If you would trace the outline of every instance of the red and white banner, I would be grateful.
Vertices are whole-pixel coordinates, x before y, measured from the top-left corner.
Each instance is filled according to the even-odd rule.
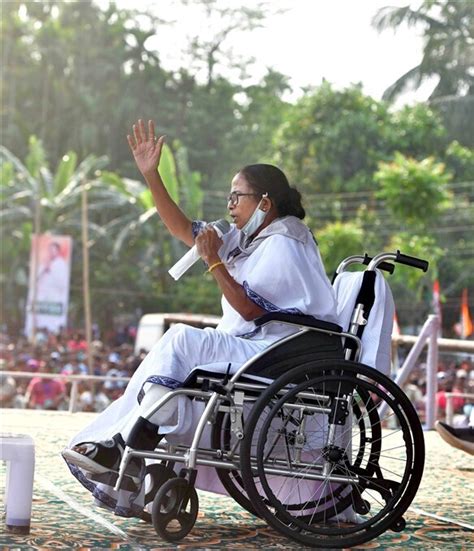
[[[30,274],[25,329],[26,335],[31,336],[34,326],[37,330],[44,328],[57,333],[61,327],[66,327],[68,310],[71,260],[72,254],[72,240],[70,236],[46,234],[32,235],[32,244],[30,256]]]

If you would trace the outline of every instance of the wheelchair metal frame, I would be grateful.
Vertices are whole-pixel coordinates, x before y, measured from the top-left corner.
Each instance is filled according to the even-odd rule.
[[[141,451],[126,447],[122,459],[117,480],[114,489],[119,490],[129,462],[133,457],[182,462],[187,469],[195,469],[199,465],[203,465],[228,469],[235,469],[239,467],[234,463],[217,460],[199,459],[199,453],[203,452],[208,456],[209,450],[200,450],[199,445],[206,425],[214,419],[220,405],[218,401],[223,401],[219,392],[206,391],[186,388],[171,390],[147,411],[144,417],[148,419],[169,401],[175,397],[182,395],[192,398],[209,399],[206,407],[197,425],[193,439],[187,453],[180,454],[171,452],[177,447],[168,445],[164,451]],[[345,358],[357,361],[362,351],[362,342],[356,335],[360,326],[366,324],[363,305],[356,304],[353,313],[349,332],[337,332],[298,324],[299,330],[292,334],[277,341],[245,362],[222,388],[225,392],[228,400],[233,391],[242,392],[246,390],[258,391],[264,389],[263,385],[249,386],[249,383],[238,383],[239,378],[246,373],[255,362],[272,350],[308,331],[314,331],[339,336],[345,339],[349,339],[354,343],[355,349],[344,348]],[[374,270],[384,262],[386,271],[393,271],[391,264],[386,265],[388,260],[397,260],[400,253],[380,253],[372,259],[366,256],[358,255],[351,256],[342,261],[336,270],[336,274],[340,274],[353,264],[361,264],[369,262],[367,270]],[[233,430],[238,439],[243,439],[243,434],[239,428]],[[241,421],[241,415],[236,415],[233,425]],[[243,401],[236,407],[242,411]],[[292,323],[277,321],[287,325],[296,326]],[[329,413],[322,409],[319,413]],[[239,400],[244,398],[239,396]],[[274,474],[284,474],[280,472]]]
[[[190,483],[194,484],[197,466],[206,466],[231,471],[239,471],[240,443],[244,438],[243,415],[244,404],[257,401],[256,393],[262,392],[268,387],[268,383],[257,380],[253,382],[240,380],[248,374],[250,367],[272,350],[311,331],[337,336],[342,339],[343,358],[356,362],[362,353],[362,340],[357,336],[359,329],[367,323],[363,304],[356,304],[353,309],[349,331],[340,331],[332,330],[279,320],[275,321],[297,328],[295,332],[277,341],[245,362],[231,377],[219,373],[214,376],[197,375],[196,383],[201,385],[206,381],[205,388],[180,388],[171,390],[149,409],[143,417],[147,420],[169,401],[176,397],[185,396],[207,402],[199,419],[190,446],[165,444],[152,451],[143,451],[126,446],[123,455],[114,489],[119,491],[128,465],[132,458],[138,458],[183,463],[185,471],[189,474]],[[265,466],[265,472],[270,475],[300,477],[308,480],[355,485],[360,481],[357,474],[332,473],[329,458],[324,458],[320,464],[312,464],[302,461],[301,456],[302,444],[295,465],[305,468],[302,475],[286,465],[284,460],[276,461],[270,466]],[[206,425],[214,423],[219,412],[229,413],[230,417],[230,430],[237,440],[232,450],[217,450],[199,447]],[[321,394],[305,393],[295,395],[305,400],[304,404],[290,403],[287,407],[301,410],[301,416],[308,412],[328,415],[328,430],[326,446],[333,446],[336,438],[336,412],[329,404],[329,397]],[[427,270],[427,263],[398,253],[381,253],[373,258],[358,255],[349,257],[342,262],[336,271],[336,276],[353,264],[368,264],[367,271],[372,271],[379,267],[393,273],[393,265],[386,262],[391,260]],[[339,401],[345,401],[344,409],[351,408],[352,394]],[[287,392],[287,388],[280,391],[282,395]],[[255,460],[251,457],[252,465]]]

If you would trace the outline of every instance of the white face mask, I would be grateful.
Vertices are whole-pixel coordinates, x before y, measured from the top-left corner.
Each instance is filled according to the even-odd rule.
[[[248,243],[249,239],[258,229],[263,223],[269,211],[263,211],[261,208],[263,201],[268,195],[266,192],[262,197],[255,210],[245,225],[241,228],[241,236],[240,243],[245,247]]]

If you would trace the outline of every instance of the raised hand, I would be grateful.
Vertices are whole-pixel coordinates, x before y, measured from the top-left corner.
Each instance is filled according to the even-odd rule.
[[[128,142],[138,168],[143,175],[145,176],[156,171],[158,167],[165,136],[155,137],[154,123],[150,119],[148,122],[148,137],[147,135],[144,121],[140,118],[137,123],[133,125],[133,136],[127,135]]]

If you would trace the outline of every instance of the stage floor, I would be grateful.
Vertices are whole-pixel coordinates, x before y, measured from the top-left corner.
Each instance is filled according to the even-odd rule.
[[[83,551],[97,548],[120,549],[301,549],[300,545],[293,543],[278,535],[265,524],[242,509],[231,499],[200,491],[200,513],[193,531],[177,547],[160,540],[151,526],[136,519],[124,519],[92,506],[90,495],[71,475],[59,454],[72,435],[89,422],[95,414],[0,409],[0,431],[27,434],[33,437],[36,447],[36,464],[31,533],[27,536],[14,536],[6,533],[3,516],[0,526],[0,546],[4,549],[64,549],[79,548]],[[375,540],[364,545],[360,549],[446,549],[466,550],[474,548],[474,457],[450,447],[433,431],[425,433],[427,454],[425,474],[417,497],[406,515],[407,527],[401,534],[387,532]],[[4,466],[0,470],[0,491],[3,497],[6,472]]]

